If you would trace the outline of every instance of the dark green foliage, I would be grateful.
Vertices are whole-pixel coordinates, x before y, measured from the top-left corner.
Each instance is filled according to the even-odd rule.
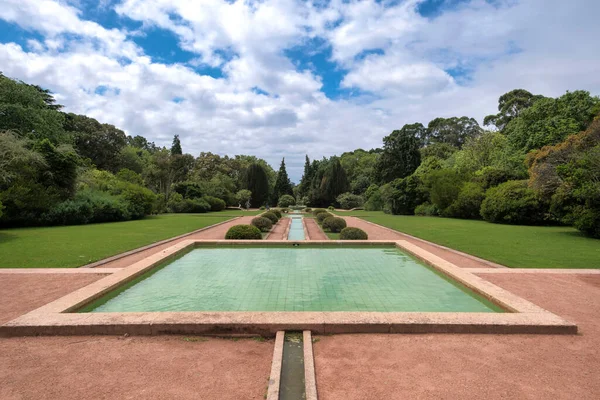
[[[423,186],[421,179],[418,176],[412,175],[411,176],[393,181],[390,185],[391,189],[390,197],[386,201],[385,209],[393,214],[408,215],[413,215],[416,206],[427,200],[427,194]]]
[[[447,169],[432,172],[428,179],[427,183],[429,190],[430,202],[438,208],[441,212],[441,215],[445,216],[448,215],[446,210],[457,198],[461,189],[461,187],[465,179],[465,177],[455,170]]]
[[[482,186],[474,182],[467,182],[462,187],[456,199],[444,212],[444,216],[468,219],[481,219],[480,210],[481,204],[485,198],[485,192]]]
[[[274,213],[277,217],[279,219],[283,218],[282,217],[282,211],[277,209],[271,209],[270,212]]]
[[[517,172],[519,171],[514,171],[492,167],[488,167],[481,170],[475,180],[480,183],[483,188],[486,189],[493,187],[510,180],[520,180],[526,178]]]
[[[546,215],[548,210],[548,206],[535,191],[529,188],[526,181],[509,181],[490,189],[486,193],[486,197],[481,206],[481,215],[486,221],[500,223],[530,225],[542,224],[547,220]]]
[[[48,167],[47,169],[40,171],[40,181],[45,187],[52,188],[61,199],[66,199],[72,196],[75,191],[75,184],[77,177],[78,156],[67,146],[55,147],[48,139],[44,139],[35,146],[35,150],[39,152],[44,158]]]
[[[339,159],[335,158],[329,165],[321,181],[320,188],[320,196],[323,203],[330,204],[336,201],[337,196],[349,190],[349,186],[346,174],[340,163]]]
[[[221,211],[225,209],[226,207],[226,202],[221,199],[216,197],[210,196],[203,196],[202,199],[210,205],[210,211]]]
[[[482,132],[482,130],[475,119],[464,116],[463,117],[441,118],[436,118],[429,123],[427,129],[427,136],[426,143],[445,143],[460,149],[466,142],[470,138],[478,137]]]
[[[237,225],[230,228],[226,234],[225,239],[232,240],[258,240],[262,239],[262,235],[260,229],[252,225]]]
[[[324,219],[322,224],[323,228],[330,231],[330,232],[337,233],[339,232],[347,226],[346,221],[342,218],[331,216]]]
[[[312,211],[312,209],[310,208],[306,208],[305,207],[304,212],[309,213],[313,212]]]
[[[205,213],[209,211],[211,207],[209,203],[202,199],[184,199],[181,195],[177,193],[173,193],[167,203],[167,208],[169,212],[176,213]]]
[[[320,213],[325,212],[327,212],[327,210],[323,208],[315,208],[312,212],[315,217]]]
[[[395,179],[402,178],[412,174],[420,164],[421,156],[419,151],[420,143],[420,138],[417,136],[421,130],[422,124],[415,124],[411,125],[406,125],[400,130],[394,131],[383,139],[384,147],[376,164],[374,174],[377,181],[381,183],[389,182]]]
[[[319,224],[322,224],[325,219],[330,217],[333,215],[326,211],[325,211],[317,214],[316,213],[316,218]]]
[[[148,189],[142,186],[122,181],[117,181],[114,188],[111,192],[113,195],[117,195],[127,201],[130,214],[132,219],[138,219],[151,214],[156,200],[156,195]]]
[[[289,207],[296,204],[296,201],[293,196],[292,196],[288,194],[284,194],[283,196],[279,197],[277,204],[278,207]]]
[[[196,198],[200,198],[206,194],[200,184],[195,182],[189,181],[184,182],[180,182],[173,184],[172,188],[173,192],[179,193],[183,198],[193,199]]]
[[[267,218],[268,219],[274,224],[276,224],[277,223],[279,219],[276,214],[270,211],[267,212],[262,214],[261,217]]]
[[[249,166],[246,172],[245,181],[245,188],[252,192],[251,207],[259,207],[264,205],[267,201],[269,197],[269,181],[265,169],[259,163],[254,163]]]
[[[183,153],[180,140],[179,137],[179,135],[174,135],[171,150],[170,149],[171,155],[182,155]]]
[[[428,202],[425,202],[416,207],[414,211],[415,215],[422,216],[435,216],[439,215],[439,211],[436,206]]]
[[[87,190],[77,194],[73,200],[67,200],[58,204],[41,216],[42,224],[49,225],[77,225],[81,224],[123,221],[131,219],[131,214],[129,210],[129,204],[123,199],[109,194],[105,192]]]
[[[259,229],[263,232],[267,232],[271,230],[273,225],[273,224],[270,219],[262,217],[255,217],[257,218],[253,218],[251,224]]]
[[[421,157],[423,160],[429,157],[435,157],[440,160],[445,160],[449,158],[458,151],[458,148],[451,144],[441,142],[443,143],[432,143],[420,149]]]
[[[337,202],[339,203],[341,208],[346,209],[351,209],[363,206],[364,201],[362,197],[348,192],[342,194],[337,197]]]
[[[282,196],[287,195],[293,196],[292,185],[287,173],[285,163],[285,159],[282,159],[281,165],[279,170],[277,174],[277,178],[273,190],[273,203],[277,202]]]
[[[499,113],[495,115],[489,115],[485,117],[483,122],[485,126],[493,125],[501,131],[505,128],[508,123],[519,116],[524,110],[530,107],[538,100],[545,98],[540,95],[534,95],[523,89],[516,89],[500,96],[498,103],[498,109]]]
[[[143,186],[144,182],[143,179],[140,174],[128,169],[121,169],[116,175],[117,178],[121,180],[136,184],[142,186]]]
[[[368,236],[366,232],[358,228],[350,227],[346,227],[341,230],[340,236],[340,240],[368,240]]]

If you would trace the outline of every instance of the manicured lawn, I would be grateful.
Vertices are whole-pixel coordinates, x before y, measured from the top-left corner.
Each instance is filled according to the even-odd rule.
[[[0,230],[0,268],[28,268],[77,267],[142,246],[208,226],[242,215],[256,215],[258,211],[225,210],[225,211],[203,214],[170,214],[148,217],[143,220],[74,226],[30,228]]]
[[[580,234],[576,229],[568,227],[537,227],[494,224],[481,221],[431,217],[403,216],[388,215],[381,212],[356,211],[354,212],[336,212],[342,216],[355,216],[390,228],[405,233],[511,267],[520,268],[600,268],[600,240],[588,238]]]
[[[339,240],[340,238],[340,233],[336,233],[325,231],[324,231],[327,237],[331,240]]]

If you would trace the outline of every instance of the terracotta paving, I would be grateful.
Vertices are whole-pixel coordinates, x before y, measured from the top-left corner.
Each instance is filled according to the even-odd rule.
[[[183,238],[177,239],[149,249],[103,264],[98,267],[107,268],[122,268],[132,264],[174,245],[184,240],[197,239],[211,240],[212,239],[217,240],[224,239],[226,233],[229,228],[235,225],[242,224],[250,224],[252,220],[255,216],[244,216],[239,218],[233,219],[215,227],[206,230]]]
[[[106,276],[105,274],[20,274],[0,274],[0,324],[7,322],[21,315],[33,310]]]
[[[309,240],[328,240],[328,238],[321,228],[314,219],[310,218],[304,218],[305,226],[309,236]]]
[[[291,222],[291,218],[281,218],[277,223],[272,229],[267,239],[268,241],[277,240],[287,240],[287,229]]]
[[[578,324],[581,333],[577,335],[450,335],[438,334],[410,335],[341,335],[320,337],[314,348],[319,396],[320,400],[386,399],[600,399],[600,295],[600,275],[520,274],[480,274],[486,279],[553,312]]]
[[[369,240],[406,240],[460,267],[469,268],[489,268],[495,265],[492,263],[479,261],[464,256],[455,252],[441,248],[433,244],[416,239],[409,236],[366,221],[356,217],[342,217],[347,221],[347,226],[359,228],[367,232]]]

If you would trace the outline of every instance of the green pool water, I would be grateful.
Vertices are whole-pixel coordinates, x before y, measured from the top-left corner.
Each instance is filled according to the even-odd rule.
[[[393,247],[312,247],[304,245],[298,247],[287,246],[273,247],[204,247],[193,250],[163,267],[159,267],[81,310],[85,312],[208,311],[318,311],[493,312],[501,311],[498,307]]]

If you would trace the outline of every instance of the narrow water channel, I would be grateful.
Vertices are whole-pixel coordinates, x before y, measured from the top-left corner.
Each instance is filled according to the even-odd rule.
[[[305,399],[305,373],[304,364],[303,341],[303,336],[302,332],[286,332],[283,348],[282,366],[280,383],[279,400],[300,400]]]
[[[306,239],[305,236],[303,222],[302,220],[303,218],[302,214],[295,212],[290,213],[288,218],[290,218],[291,222],[290,229],[288,235],[288,240],[300,241]]]

